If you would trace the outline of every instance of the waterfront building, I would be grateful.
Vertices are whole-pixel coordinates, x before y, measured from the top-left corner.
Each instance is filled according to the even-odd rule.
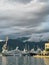
[[[49,43],[45,43],[45,50],[48,51],[49,51]]]
[[[49,55],[49,43],[45,43],[45,50],[43,50],[43,55]]]

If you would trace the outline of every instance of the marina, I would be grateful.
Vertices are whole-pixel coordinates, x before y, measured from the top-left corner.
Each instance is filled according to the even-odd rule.
[[[35,52],[34,48],[30,50],[29,50],[25,47],[23,51],[18,49],[20,48],[17,46],[16,49],[12,50],[8,50],[7,46],[8,38],[7,36],[6,39],[5,43],[2,48],[2,55],[5,56],[25,56],[25,55],[29,56],[40,57],[40,56],[43,57],[49,57],[49,43],[45,43],[45,48],[46,49],[42,50],[39,48],[38,47],[36,51]]]
[[[0,0],[0,65],[49,65],[49,0]]]
[[[49,58],[49,56],[44,55],[46,56],[40,55],[36,55],[32,57],[39,58]]]

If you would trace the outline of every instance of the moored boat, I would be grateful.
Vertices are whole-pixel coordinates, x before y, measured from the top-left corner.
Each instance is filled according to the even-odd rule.
[[[21,52],[18,48],[20,47],[16,47],[16,49],[9,51],[7,47],[8,37],[6,39],[6,43],[3,45],[2,50],[2,55],[5,56],[13,56],[16,55],[14,56],[18,55],[17,56],[21,54]]]
[[[28,50],[27,50],[24,48],[23,52],[22,50],[22,55],[25,56],[25,55],[29,55]]]
[[[32,56],[37,55],[37,53],[34,49],[34,48],[30,50],[29,55]]]

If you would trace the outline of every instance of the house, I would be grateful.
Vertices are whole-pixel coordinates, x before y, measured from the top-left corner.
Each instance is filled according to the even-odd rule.
[[[43,55],[49,55],[49,43],[45,43],[45,50],[43,50]]]

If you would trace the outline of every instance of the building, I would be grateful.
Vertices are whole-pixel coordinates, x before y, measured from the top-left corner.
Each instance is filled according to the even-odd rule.
[[[45,50],[48,51],[49,51],[49,43],[45,43]]]
[[[49,43],[45,43],[45,50],[43,50],[43,55],[49,55]]]

